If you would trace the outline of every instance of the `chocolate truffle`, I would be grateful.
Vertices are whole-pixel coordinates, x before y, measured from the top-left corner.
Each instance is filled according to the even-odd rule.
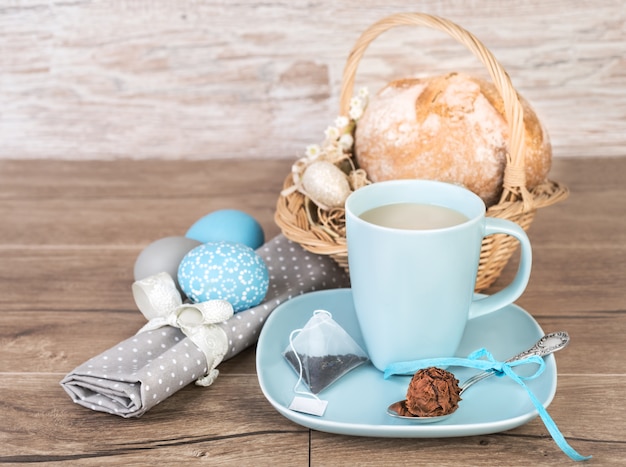
[[[453,413],[458,408],[458,403],[461,399],[458,381],[453,374],[445,370],[434,367],[430,367],[419,370],[413,377],[408,388],[406,398],[406,408],[412,416],[427,417],[440,416]]]

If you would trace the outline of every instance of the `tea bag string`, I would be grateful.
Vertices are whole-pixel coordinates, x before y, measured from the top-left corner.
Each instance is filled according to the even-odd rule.
[[[299,369],[298,374],[298,378],[295,384],[293,389],[294,393],[304,395],[311,396],[319,401],[320,399],[319,397],[310,391],[306,391],[298,389],[303,379],[303,365],[300,357],[293,344],[294,335],[301,332],[303,329],[295,329],[290,333],[289,340],[290,347],[293,353],[298,364]]]
[[[527,386],[524,380],[531,380],[539,376],[545,370],[545,363],[543,358],[535,355],[511,362],[501,362],[496,360],[491,353],[483,347],[469,354],[467,358],[435,358],[404,362],[391,363],[385,370],[383,378],[387,379],[393,374],[413,374],[420,369],[433,366],[460,366],[495,371],[496,376],[507,376],[524,388],[540,416],[550,434],[561,450],[573,460],[578,461],[588,460],[592,456],[583,456],[570,446],[543,405]],[[540,366],[532,376],[523,377],[514,372],[513,367],[530,363],[535,363]]]

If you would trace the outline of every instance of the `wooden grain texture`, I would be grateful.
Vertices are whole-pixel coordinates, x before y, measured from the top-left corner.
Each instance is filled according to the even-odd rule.
[[[0,6],[0,159],[62,158],[67,159],[139,159],[292,158],[303,152],[306,145],[319,142],[338,112],[338,92],[345,59],[359,34],[375,21],[393,13],[417,10],[451,19],[475,34],[497,57],[510,74],[517,89],[532,103],[551,134],[555,157],[624,155],[626,110],[626,6],[622,0],[530,0],[521,2],[432,0],[400,5],[381,0],[318,1],[228,2],[213,0],[80,0],[69,2],[30,0],[4,0]],[[484,73],[476,58],[444,34],[430,30],[398,28],[387,33],[371,46],[359,69],[357,83],[375,91],[393,78],[454,72]]]
[[[567,200],[547,208],[539,210],[528,232],[534,251],[532,274],[528,288],[519,300],[520,304],[539,316],[564,312],[569,316],[577,315],[583,317],[595,312],[618,311],[626,308],[626,295],[624,287],[626,283],[626,230],[623,223],[626,218],[623,176],[626,172],[624,158],[606,158],[600,163],[592,159],[581,159],[575,164],[557,160],[553,166],[550,177],[569,186],[571,194]],[[513,278],[517,265],[517,259],[515,255],[491,291],[499,289]],[[599,289],[603,295],[599,299]]]
[[[50,245],[57,248],[71,239],[74,248],[79,245],[89,247],[104,244],[121,248],[142,248],[156,239],[168,236],[184,235],[187,230],[197,219],[217,209],[237,209],[253,211],[268,239],[280,233],[273,220],[276,198],[293,161],[279,160],[255,160],[238,162],[239,171],[226,161],[214,161],[210,164],[192,161],[186,170],[180,171],[175,161],[156,164],[126,160],[114,165],[96,162],[65,164],[60,166],[52,161],[37,160],[26,168],[15,161],[0,159],[0,183],[3,189],[0,195],[0,218],[6,220],[0,224],[0,237],[5,245]]]
[[[1,381],[3,421],[12,420],[2,428],[0,463],[26,464],[46,462],[64,464],[78,462],[82,465],[177,465],[197,462],[207,462],[211,465],[258,465],[267,462],[267,445],[272,446],[272,457],[281,465],[306,465],[309,453],[309,431],[287,421],[272,409],[263,398],[254,375],[221,377],[211,388],[186,387],[141,418],[125,420],[99,413],[86,413],[86,409],[68,404],[67,396],[58,384],[59,374],[40,374],[4,375]]]
[[[290,161],[166,161],[99,161],[81,162],[0,160],[0,415],[0,463],[15,465],[264,465],[564,465],[568,463],[539,419],[504,433],[449,439],[393,439],[341,436],[308,430],[281,417],[263,396],[257,381],[253,346],[220,366],[220,378],[209,389],[189,385],[137,419],[127,420],[91,411],[72,403],[59,384],[60,379],[78,364],[129,337],[145,322],[132,301],[130,290],[134,260],[143,247],[164,235],[181,235],[195,218],[221,207],[243,208],[259,219],[269,237],[279,233],[272,220],[275,201]],[[626,216],[624,211],[626,158],[564,158],[554,162],[553,177],[567,184],[573,193],[568,200],[539,212],[529,232],[534,250],[533,277],[518,304],[531,313],[546,331],[567,329],[573,339],[569,347],[555,356],[559,373],[557,393],[548,410],[572,446],[593,457],[590,466],[618,466],[626,462],[626,410],[623,403],[626,314]],[[492,289],[503,287],[516,271],[513,259]]]
[[[41,370],[62,374],[84,362],[86,354],[98,354],[131,336],[146,322],[135,309],[121,312],[93,309],[88,311],[46,312],[36,311],[4,312],[0,337],[3,355],[0,365],[0,372],[15,373],[35,373]],[[624,350],[623,336],[626,332],[626,315],[621,312],[590,312],[583,314],[556,313],[548,316],[538,307],[524,306],[547,332],[562,330],[568,331],[574,343],[567,351],[568,356],[558,355],[559,372],[565,374],[596,373],[611,374],[619,370],[614,367],[616,360]],[[228,362],[226,369],[233,374],[255,374],[254,360],[247,354],[255,349],[251,349],[241,358],[237,357]],[[595,360],[584,357],[601,354],[608,357]],[[92,332],[97,328],[99,333]]]

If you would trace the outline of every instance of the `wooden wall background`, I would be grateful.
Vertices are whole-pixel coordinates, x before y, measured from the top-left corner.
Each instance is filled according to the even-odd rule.
[[[0,0],[0,159],[119,159],[295,158],[307,145],[321,141],[325,127],[336,118],[341,71],[353,42],[367,26],[386,15],[403,11],[420,11],[450,18],[478,36],[495,54],[509,72],[517,89],[532,103],[551,134],[555,156],[626,156],[626,2],[622,0],[429,0],[415,1],[359,0],[338,1],[242,0],[235,2],[224,0]],[[372,92],[394,78],[459,70],[483,74],[480,64],[470,54],[441,32],[405,27],[385,33],[369,50],[358,74],[358,84],[368,86]]]

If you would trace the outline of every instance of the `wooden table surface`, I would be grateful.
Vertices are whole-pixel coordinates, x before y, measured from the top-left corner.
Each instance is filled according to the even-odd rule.
[[[240,162],[219,161],[203,162],[92,162],[0,161],[0,463],[68,465],[180,465],[198,463],[213,465],[506,465],[563,465],[571,462],[555,444],[539,418],[508,432],[471,437],[439,439],[387,439],[344,436],[309,430],[282,417],[263,396],[256,377],[254,347],[220,365],[221,375],[211,388],[186,387],[136,420],[94,412],[74,404],[59,385],[60,378],[80,363],[134,334],[145,321],[134,305],[130,290],[135,258],[148,243],[166,236],[182,234],[201,215],[225,207],[246,210],[260,220],[268,239],[280,233],[272,220],[277,193],[292,161],[283,160]],[[557,394],[548,410],[571,445],[583,454],[593,454],[592,465],[623,465],[626,460],[625,350],[626,318],[626,158],[555,159],[551,177],[567,184],[573,192],[568,200],[539,212],[529,232],[534,249],[533,275],[527,290],[517,303],[530,312],[545,330],[567,330],[573,339],[569,347],[556,355],[559,374]],[[513,275],[515,261],[511,262],[493,289],[497,289]]]

